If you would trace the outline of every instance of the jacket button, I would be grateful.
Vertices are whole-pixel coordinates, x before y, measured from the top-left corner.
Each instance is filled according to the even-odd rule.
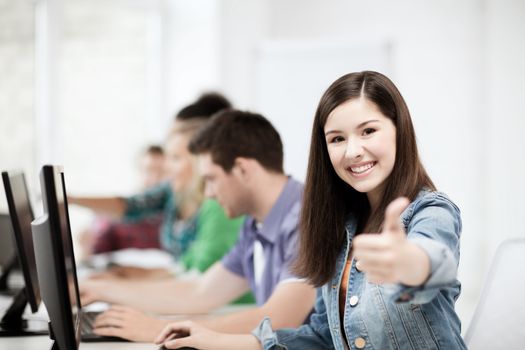
[[[359,297],[355,295],[351,297],[350,296],[349,303],[351,307],[352,305],[352,307],[357,305],[359,300]]]
[[[360,265],[359,261],[356,260],[355,267],[357,272],[361,272],[360,268],[359,270]]]
[[[361,349],[365,347],[366,343],[365,339],[361,337],[357,337],[354,342],[355,346],[359,349]]]

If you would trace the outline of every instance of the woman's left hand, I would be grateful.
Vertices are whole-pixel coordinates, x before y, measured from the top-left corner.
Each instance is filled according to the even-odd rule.
[[[390,203],[386,209],[383,230],[380,234],[361,234],[353,239],[353,253],[358,270],[366,273],[368,281],[372,283],[402,283],[411,286],[423,284],[430,274],[430,261],[426,253],[419,247],[408,240],[404,227],[400,220],[401,214],[409,204],[409,199],[400,197]]]

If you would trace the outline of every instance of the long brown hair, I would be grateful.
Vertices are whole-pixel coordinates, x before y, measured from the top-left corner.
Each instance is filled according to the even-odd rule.
[[[414,129],[406,103],[395,85],[384,75],[371,71],[346,74],[334,82],[323,95],[318,105],[313,124],[310,151],[300,223],[300,244],[298,257],[294,269],[299,276],[307,278],[314,286],[319,286],[327,282],[335,272],[335,263],[346,239],[345,222],[351,213],[358,219],[358,227],[366,232],[380,232],[386,207],[391,201],[400,196],[405,196],[413,200],[423,187],[435,188],[419,159]],[[385,189],[377,209],[371,212],[366,193],[359,193],[338,177],[330,161],[324,134],[324,126],[331,112],[342,103],[361,97],[365,98],[376,105],[385,116],[392,120],[396,129],[396,152],[394,168],[386,181]]]

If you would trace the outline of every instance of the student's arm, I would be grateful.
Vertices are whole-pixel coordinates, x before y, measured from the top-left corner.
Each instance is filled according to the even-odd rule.
[[[219,261],[211,267],[205,274],[194,280],[180,281],[173,279],[144,283],[143,281],[88,280],[83,282],[80,289],[82,306],[96,301],[100,301],[134,307],[140,310],[161,314],[192,314],[206,313],[216,308],[226,304],[243,294],[249,289],[248,282],[243,278],[227,270]]]
[[[127,281],[123,283],[116,283],[104,286],[99,284],[97,300],[132,306],[136,308],[162,314],[181,314],[204,313],[223,305],[243,294],[248,290],[248,283],[242,278],[228,271],[219,263],[217,263],[201,277],[194,281],[179,282],[171,281],[170,282],[136,283],[132,285]],[[95,334],[106,336],[115,336],[134,341],[141,341],[152,342],[160,332],[170,321],[150,316],[140,311],[124,306],[116,305],[97,317],[94,326]],[[85,298],[87,293],[84,286],[81,291],[82,305],[86,305]]]
[[[362,271],[366,273],[368,281],[375,284],[382,283],[401,283],[410,286],[418,286],[425,282],[430,273],[430,262],[428,257],[422,249],[408,240],[404,227],[400,220],[400,216],[409,204],[408,198],[398,198],[388,205],[385,214],[385,218],[383,226],[383,231],[378,235],[361,235],[355,238],[353,243],[354,247],[354,256],[357,261],[357,267]]]
[[[158,344],[163,343],[169,350],[184,346],[202,349],[235,349],[254,350],[263,348],[267,350],[290,349],[334,349],[321,290],[319,288],[315,305],[315,311],[310,318],[309,323],[297,328],[290,328],[275,330],[278,326],[273,327],[269,318],[264,318],[252,332],[252,334],[233,334],[219,333],[208,329],[200,324],[190,321],[169,323],[154,341]],[[180,331],[190,333],[188,337],[177,339],[173,341],[168,340],[171,333]]]
[[[167,181],[134,195],[124,199],[126,207],[124,214],[125,219],[138,220],[151,215],[161,213],[167,209],[170,210],[174,208],[176,204],[174,196],[170,185]]]
[[[264,317],[270,317],[275,328],[294,328],[300,326],[305,320],[313,308],[315,299],[315,288],[303,281],[298,280],[294,281],[280,283],[276,288],[266,303],[259,307],[231,314],[198,321],[198,323],[215,331],[231,333],[248,333],[255,328]]]
[[[154,341],[158,345],[162,344],[168,349],[175,349],[183,347],[188,347],[201,349],[228,350],[258,350],[262,349],[262,345],[255,336],[248,334],[228,334],[215,332],[204,327],[192,321],[185,321],[168,324]],[[170,340],[170,335],[175,332],[190,334],[189,336],[177,339]]]
[[[298,233],[296,220],[290,220],[288,225],[282,226],[288,230],[284,240],[278,244],[284,253],[284,257],[278,278],[278,284],[265,304],[256,308],[233,314],[200,321],[204,325],[218,331],[234,333],[239,332],[248,332],[256,326],[264,317],[270,316],[276,328],[289,327],[296,327],[302,324],[312,309],[315,298],[315,289],[304,281],[300,280],[290,272],[290,267],[295,259],[296,253]],[[245,236],[241,234],[239,242],[223,260],[226,266],[232,271],[242,271],[239,258],[243,253],[238,251],[249,246],[242,240]],[[300,206],[298,202],[292,211],[299,211]],[[249,221],[244,224],[249,225]]]
[[[169,183],[163,183],[141,193],[126,198],[118,197],[82,197],[68,196],[68,203],[83,206],[91,209],[99,213],[108,214],[120,219],[124,216],[137,220],[143,217],[160,212],[164,209],[171,196],[171,189]]]
[[[443,288],[449,287],[455,282],[459,258],[459,240],[461,229],[461,220],[458,208],[449,200],[441,194],[432,192],[415,203],[412,208],[413,214],[405,233],[403,225],[399,222],[399,217],[407,203],[406,199],[397,199],[388,206],[385,217],[384,232],[379,235],[360,235],[354,239],[354,255],[358,262],[357,267],[366,273],[368,279],[375,283],[397,283],[397,290],[392,293],[392,298],[397,302],[407,302],[417,304],[429,303],[439,292]]]
[[[86,207],[96,212],[111,215],[117,218],[122,217],[126,210],[126,204],[124,199],[117,197],[80,197],[68,196],[68,204],[73,204],[81,206]]]

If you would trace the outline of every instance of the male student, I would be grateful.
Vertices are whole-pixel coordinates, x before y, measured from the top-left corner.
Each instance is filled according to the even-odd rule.
[[[145,311],[167,314],[178,314],[204,313],[225,305],[250,289],[256,297],[257,307],[227,315],[197,319],[200,323],[218,331],[237,333],[248,333],[266,316],[271,317],[274,328],[297,327],[303,323],[311,311],[315,297],[315,289],[304,281],[295,277],[289,270],[296,254],[298,223],[303,185],[284,174],[282,145],[279,135],[270,122],[260,115],[234,110],[226,110],[213,117],[209,123],[190,142],[190,151],[200,155],[201,169],[206,180],[206,195],[216,198],[230,217],[248,215],[240,231],[238,242],[224,258],[195,280],[187,281],[166,280],[144,283],[125,281],[89,281],[80,287],[83,304],[98,300],[133,307]],[[128,307],[114,306],[97,319],[95,332],[101,335],[118,336],[137,341],[152,341],[169,321],[151,317]]]

